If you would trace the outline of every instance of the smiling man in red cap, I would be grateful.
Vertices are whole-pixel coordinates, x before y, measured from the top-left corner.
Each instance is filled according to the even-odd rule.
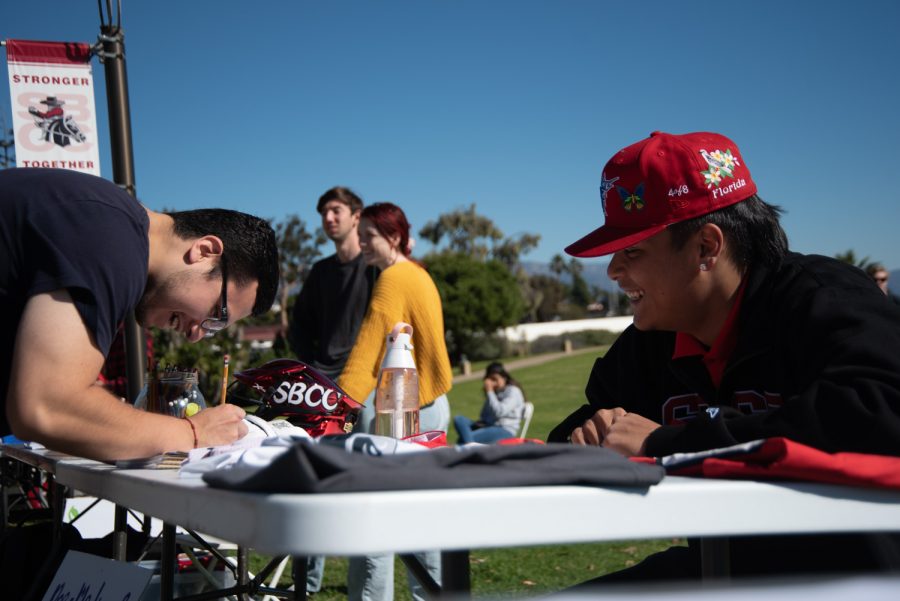
[[[769,437],[784,437],[822,450],[900,455],[900,314],[861,270],[827,257],[791,253],[779,221],[780,209],[761,200],[746,163],[736,144],[720,134],[702,132],[678,135],[657,132],[613,155],[601,174],[601,191],[605,224],[569,246],[565,252],[577,257],[612,256],[607,272],[631,301],[635,321],[594,365],[586,390],[588,402],[553,430],[549,440],[604,446],[627,456],[658,456],[717,448]]]

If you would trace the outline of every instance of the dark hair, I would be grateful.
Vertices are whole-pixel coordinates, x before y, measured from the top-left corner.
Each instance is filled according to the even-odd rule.
[[[321,214],[326,204],[333,200],[337,200],[346,205],[350,208],[351,213],[355,213],[363,209],[364,204],[361,198],[348,188],[339,186],[336,186],[325,192],[319,199],[317,205],[317,211]]]
[[[279,283],[279,259],[275,233],[267,221],[245,213],[224,209],[199,209],[195,210],[165,213],[174,219],[174,233],[180,238],[188,240],[214,234],[225,244],[223,257],[227,257],[228,277],[241,285],[246,285],[255,279],[258,283],[255,302],[252,309],[252,315],[261,315],[270,309],[274,301]],[[220,270],[218,265],[213,273]]]
[[[512,377],[507,371],[501,362],[492,362],[486,367],[485,374],[485,378],[496,374],[501,376],[507,381],[507,385],[513,385],[521,390],[524,398],[525,394],[524,390],[519,382]]]
[[[755,194],[745,200],[699,217],[669,225],[667,229],[671,232],[673,248],[682,249],[691,236],[707,223],[711,223],[720,227],[728,240],[729,256],[743,275],[752,265],[759,264],[770,266],[778,266],[789,249],[787,237],[779,222],[779,217],[783,211],[780,207],[766,203]]]
[[[872,263],[866,267],[866,274],[873,278],[875,274],[881,271],[887,271],[883,264],[877,263]]]
[[[399,237],[399,251],[408,258],[411,254],[409,232],[410,226],[405,214],[401,208],[389,202],[382,202],[369,205],[362,210],[361,218],[369,220],[382,237],[388,238]]]

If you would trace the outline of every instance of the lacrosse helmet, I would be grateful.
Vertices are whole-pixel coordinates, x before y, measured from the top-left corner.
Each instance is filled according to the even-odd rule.
[[[362,405],[350,397],[332,380],[306,363],[291,359],[275,359],[255,368],[248,369],[235,374],[235,380],[228,389],[227,402],[245,407],[256,406],[255,415],[266,421],[281,417],[306,430],[312,437],[349,432],[356,421]]]

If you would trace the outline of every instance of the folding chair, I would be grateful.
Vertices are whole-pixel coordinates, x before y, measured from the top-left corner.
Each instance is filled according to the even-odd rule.
[[[520,432],[518,438],[525,438],[534,412],[534,407],[533,403],[525,401],[522,413],[522,423]]]

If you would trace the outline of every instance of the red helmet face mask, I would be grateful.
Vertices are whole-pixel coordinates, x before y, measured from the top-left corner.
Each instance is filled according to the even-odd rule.
[[[314,368],[300,361],[289,359],[276,359],[256,368],[252,368],[235,374],[236,381],[228,389],[227,402],[241,406],[256,405],[255,415],[267,421],[282,416],[295,425],[303,428],[313,437],[334,434],[343,434],[351,430],[363,405],[347,395],[337,384]]]

